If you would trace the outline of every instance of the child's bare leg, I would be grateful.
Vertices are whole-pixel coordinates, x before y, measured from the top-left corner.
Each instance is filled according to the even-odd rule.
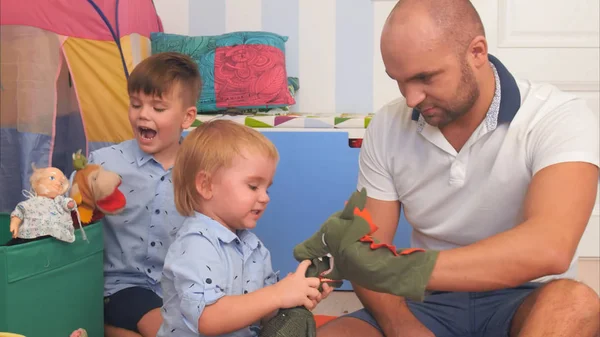
[[[121,328],[120,328],[105,324],[104,327],[104,337],[142,337],[141,335],[135,332]]]
[[[143,316],[140,320],[137,325],[138,329],[143,337],[156,337],[158,331],[162,323],[162,316],[159,307],[150,311]]]
[[[106,331],[105,337],[156,337],[158,331],[162,323],[162,317],[160,310],[162,304],[162,300],[159,296],[149,289],[138,287],[132,287],[121,290],[105,299],[104,315]]]

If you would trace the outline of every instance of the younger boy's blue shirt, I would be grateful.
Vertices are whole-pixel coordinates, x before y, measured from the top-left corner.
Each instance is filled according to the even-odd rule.
[[[185,219],[175,209],[171,169],[166,170],[149,155],[142,151],[135,140],[129,140],[116,145],[103,148],[90,153],[88,160],[120,175],[122,180],[119,190],[126,196],[126,206],[123,212],[117,215],[106,215],[103,220],[104,240],[104,268],[105,286],[104,295],[108,296],[126,288],[136,286],[148,288],[162,297],[162,291],[160,284],[164,259],[175,234]]]
[[[196,212],[193,217],[186,219],[169,250],[166,258],[163,272],[162,285],[164,293],[162,311],[163,323],[156,337],[194,337],[203,336],[198,329],[198,320],[205,308],[224,296],[246,294],[277,282],[278,276],[272,269],[270,253],[254,233],[246,230],[238,231],[237,235],[209,217]],[[255,324],[224,336],[231,337],[258,337],[260,321]]]

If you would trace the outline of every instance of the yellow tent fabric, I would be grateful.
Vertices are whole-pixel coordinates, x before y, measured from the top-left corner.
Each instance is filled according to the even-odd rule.
[[[120,55],[114,52],[117,47],[116,43],[111,41],[98,41],[71,37],[66,39],[63,45],[63,50],[71,72],[76,89],[87,139],[91,142],[103,142],[118,143],[134,137],[128,121],[127,110],[129,104]],[[123,54],[129,73],[141,59],[148,57],[150,50],[150,42],[148,38],[135,34],[135,36],[125,36],[120,39]],[[100,87],[105,89],[100,91],[95,89]]]

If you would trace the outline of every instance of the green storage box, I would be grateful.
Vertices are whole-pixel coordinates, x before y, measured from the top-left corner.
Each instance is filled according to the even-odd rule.
[[[84,227],[89,243],[83,240],[81,230],[76,230],[76,241],[70,244],[53,238],[12,246],[0,246],[0,331],[21,334],[27,337],[68,337],[75,329],[82,328],[87,330],[89,337],[103,337],[103,235],[102,226],[100,222]],[[0,244],[4,244],[11,238],[9,214],[3,213],[0,216]]]

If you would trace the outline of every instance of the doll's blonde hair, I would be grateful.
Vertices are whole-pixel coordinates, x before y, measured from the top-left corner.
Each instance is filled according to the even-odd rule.
[[[188,134],[183,141],[178,151],[176,160],[172,171],[175,205],[179,213],[184,216],[191,216],[198,207],[200,196],[196,187],[196,178],[199,172],[204,172],[211,176],[220,169],[229,167],[236,156],[240,155],[244,150],[263,155],[278,162],[279,155],[275,145],[261,133],[250,127],[228,120],[213,120],[202,124]]]
[[[42,178],[43,178],[47,171],[51,170],[55,170],[62,175],[58,178],[63,180],[63,188],[60,192],[60,196],[64,194],[68,191],[69,185],[69,181],[59,169],[53,167],[37,168],[32,162],[32,168],[33,172],[29,179],[30,185],[31,190],[36,192],[36,195],[40,193],[40,191],[38,191],[34,188]],[[48,193],[46,191],[41,193]]]

